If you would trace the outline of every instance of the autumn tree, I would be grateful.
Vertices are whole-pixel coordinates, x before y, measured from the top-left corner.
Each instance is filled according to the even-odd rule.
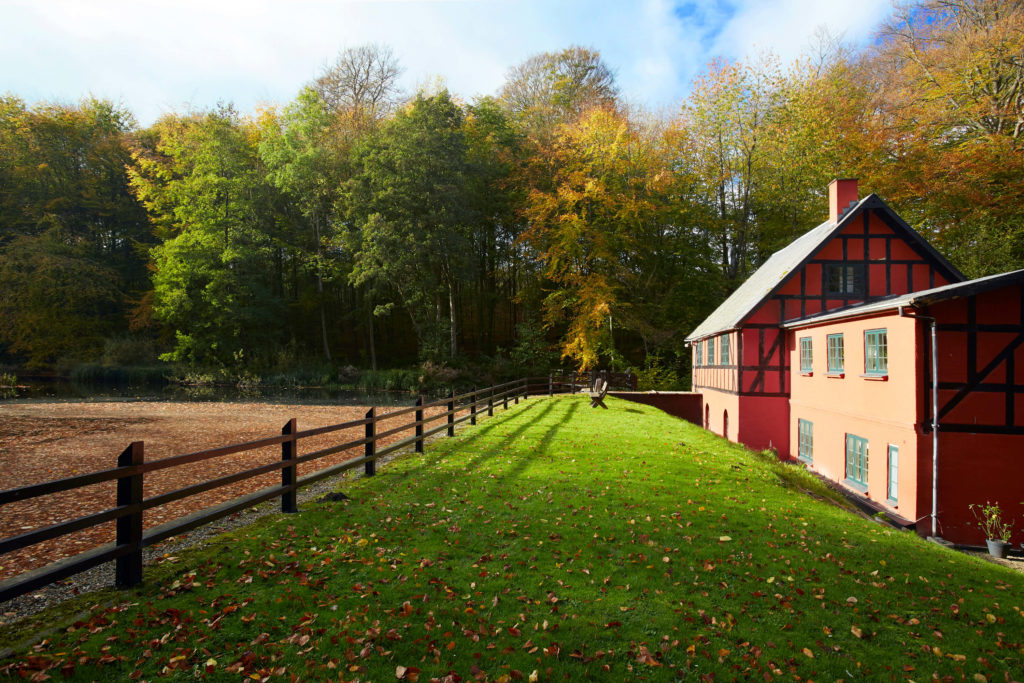
[[[664,130],[645,128],[615,110],[595,109],[571,125],[563,126],[557,138],[552,162],[556,168],[552,190],[532,189],[528,204],[530,227],[524,235],[544,264],[543,274],[551,283],[543,305],[548,325],[566,325],[562,354],[583,369],[595,367],[602,360],[615,363],[622,358],[616,347],[616,327],[642,338],[646,350],[653,351],[664,344],[704,306],[708,290],[699,284],[700,274],[708,275],[707,251],[701,249],[701,237],[696,240],[683,199],[687,179],[672,172],[673,146],[666,143]]]
[[[347,129],[358,131],[371,127],[394,111],[400,95],[398,80],[404,71],[390,47],[382,45],[368,44],[342,50],[334,62],[326,67],[311,85],[329,111],[339,117],[339,125]]]
[[[616,104],[619,92],[613,71],[601,58],[597,51],[577,46],[573,46],[558,52],[537,54],[510,70],[500,94],[500,99],[515,117],[533,130],[548,134],[556,124],[568,122],[594,107],[608,107]]]
[[[872,134],[876,145],[865,161],[862,175],[888,196],[912,224],[924,233],[968,274],[978,276],[1024,266],[1024,138],[1024,4],[1013,0],[929,0],[900,6],[881,32],[878,51],[865,56],[862,67],[877,83]]]
[[[148,287],[145,247],[153,241],[145,215],[129,193],[125,164],[130,159],[125,137],[135,125],[130,113],[105,100],[87,99],[76,105],[45,103],[30,107],[16,97],[0,96],[0,292],[0,354],[4,348],[38,367],[64,359],[86,360],[97,355],[106,338],[127,332],[131,307]]]

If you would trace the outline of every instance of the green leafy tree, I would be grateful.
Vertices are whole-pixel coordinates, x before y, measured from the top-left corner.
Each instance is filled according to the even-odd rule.
[[[459,287],[469,257],[471,225],[476,218],[469,191],[467,151],[463,111],[444,90],[433,97],[419,96],[355,150],[355,174],[345,186],[342,201],[348,223],[348,244],[354,260],[351,282],[391,288],[397,293],[397,302],[404,306],[416,332],[422,355],[438,356],[445,350],[454,358],[458,350]]]
[[[149,209],[164,241],[152,250],[154,295],[153,314],[174,334],[174,348],[165,358],[202,366],[224,367],[269,354],[281,340],[282,300],[268,273],[274,273],[274,244],[270,234],[274,224],[273,205],[267,201],[275,195],[272,187],[264,182],[257,155],[258,139],[254,125],[241,120],[231,107],[223,107],[211,112],[166,117],[150,128],[135,155],[131,181],[141,202]]]
[[[263,127],[263,138],[259,145],[259,154],[267,169],[267,179],[288,199],[304,228],[290,233],[294,239],[293,250],[315,277],[317,305],[323,354],[326,360],[331,361],[324,282],[336,278],[339,265],[332,255],[331,215],[341,177],[341,169],[344,159],[332,142],[330,113],[318,94],[309,87],[270,124]]]

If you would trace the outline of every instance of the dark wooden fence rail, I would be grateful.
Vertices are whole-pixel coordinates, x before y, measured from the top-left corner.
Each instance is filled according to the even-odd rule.
[[[468,420],[474,425],[483,409],[491,417],[495,409],[534,395],[574,392],[587,387],[587,374],[573,373],[570,377],[525,378],[457,395],[450,391],[447,397],[425,403],[421,396],[413,406],[381,414],[372,407],[363,419],[300,431],[294,418],[284,425],[281,435],[145,462],[143,442],[133,442],[120,454],[116,468],[0,491],[0,514],[3,505],[114,480],[117,484],[116,507],[0,540],[0,555],[70,534],[115,519],[117,540],[0,582],[0,603],[112,560],[116,560],[115,580],[118,587],[129,587],[142,582],[143,548],[273,498],[281,497],[281,512],[296,513],[298,488],[362,465],[367,476],[375,475],[377,459],[411,445],[421,453],[425,439],[443,431],[453,437],[455,425]],[[281,460],[143,499],[143,477],[149,472],[209,460],[281,444]],[[276,470],[281,470],[281,483],[143,531],[143,511]],[[301,439],[364,427],[361,437],[299,456],[298,444]],[[299,477],[298,465],[363,445],[364,455]],[[414,428],[414,435],[378,449],[379,441]],[[443,411],[426,417],[424,410],[443,407]],[[395,419],[412,415],[412,421],[395,424]],[[437,420],[445,420],[437,426],[428,426]]]

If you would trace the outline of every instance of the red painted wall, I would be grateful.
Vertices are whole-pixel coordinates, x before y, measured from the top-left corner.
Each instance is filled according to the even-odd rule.
[[[1024,434],[998,433],[1024,429],[1024,342],[1024,293],[1019,286],[1010,286],[973,296],[933,304],[928,310],[938,323],[939,401],[940,410],[938,487],[940,532],[944,538],[961,543],[980,544],[985,540],[969,508],[969,504],[999,503],[1008,521],[1014,521],[1014,543],[1024,542]],[[931,453],[929,433],[927,454],[921,460],[927,460],[930,481]],[[930,406],[926,406],[925,420],[930,422]]]
[[[609,391],[608,395],[641,404],[648,405],[658,408],[669,414],[697,425],[703,425],[702,418],[703,397],[701,393],[691,392],[659,392],[655,393],[641,392],[629,392]]]
[[[788,428],[790,408],[788,398],[783,397],[739,396],[739,411],[741,419],[739,426],[738,441],[755,450],[773,449],[783,455],[789,452],[789,433]]]

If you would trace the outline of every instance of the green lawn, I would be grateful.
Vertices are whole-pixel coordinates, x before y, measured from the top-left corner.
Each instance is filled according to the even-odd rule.
[[[45,667],[53,678],[108,679],[174,677],[369,680],[502,680],[669,680],[715,674],[715,679],[922,680],[938,677],[996,680],[1019,678],[1024,670],[1024,578],[996,565],[963,556],[856,516],[835,503],[813,478],[645,406],[608,398],[609,410],[591,410],[585,396],[530,400],[428,448],[425,456],[406,456],[382,468],[374,478],[342,482],[350,502],[306,505],[298,515],[275,516],[161,567],[124,605],[99,609],[28,653],[0,663],[0,675],[28,675]]]

